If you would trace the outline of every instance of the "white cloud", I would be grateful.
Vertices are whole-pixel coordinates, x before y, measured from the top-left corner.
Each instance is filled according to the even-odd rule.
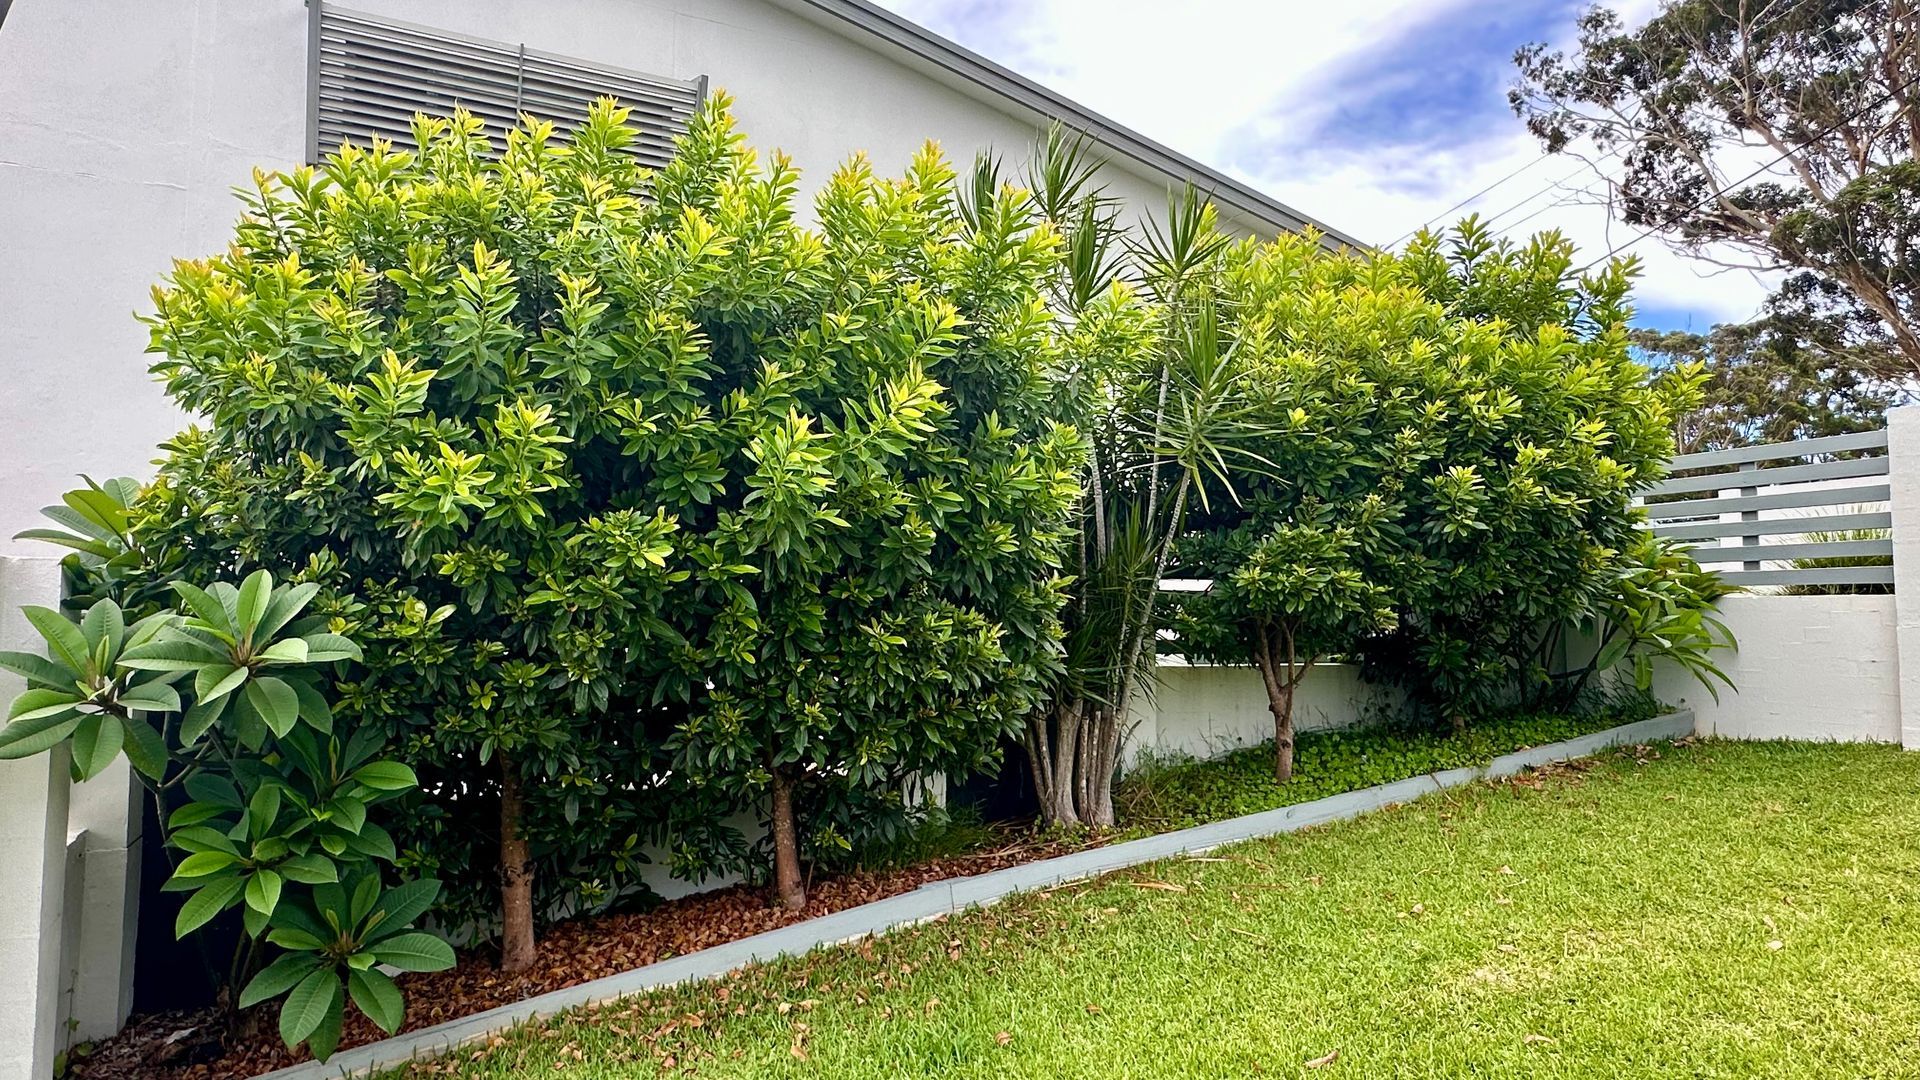
[[[1388,147],[1327,145],[1340,129],[1318,127],[1330,107],[1329,94],[1353,84],[1350,65],[1414,25],[1450,14],[1429,0],[1339,0],[1319,3],[1199,0],[1174,5],[1148,0],[885,0],[891,7],[1161,142],[1220,167],[1306,213],[1371,242],[1386,243],[1538,156],[1538,146],[1516,120],[1416,154]],[[1646,263],[1638,294],[1642,307],[1659,309],[1673,325],[1742,319],[1752,314],[1767,290],[1751,276],[1678,256],[1650,237],[1629,249]],[[1637,235],[1592,202],[1604,189],[1557,207],[1553,193],[1502,216],[1495,225],[1510,226],[1526,217],[1522,232],[1559,227],[1593,258]],[[1540,162],[1466,209],[1488,214],[1501,210],[1580,168],[1573,158]],[[1316,129],[1322,153],[1276,158],[1247,153],[1246,139],[1278,146]],[[1634,0],[1622,6],[1630,20],[1648,16],[1658,0]],[[1555,38],[1563,44],[1575,33],[1570,17]],[[1452,14],[1464,14],[1475,0],[1451,0]],[[1585,171],[1566,186],[1577,189],[1596,181]],[[1511,71],[1504,64],[1493,76],[1503,84]],[[1259,162],[1252,173],[1231,163]]]

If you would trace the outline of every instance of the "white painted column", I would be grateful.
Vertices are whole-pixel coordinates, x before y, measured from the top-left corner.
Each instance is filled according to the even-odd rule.
[[[64,749],[19,761],[0,761],[0,1080],[49,1080],[62,1039],[57,1027],[60,995],[69,793],[68,758]],[[31,651],[41,643],[18,610],[21,604],[57,605],[61,585],[56,559],[0,556],[0,649]],[[0,699],[10,700],[23,686],[15,676],[0,674]]]
[[[66,1045],[105,1038],[118,1032],[131,1012],[140,875],[144,793],[124,755],[99,775],[73,788],[68,839],[81,841],[83,872],[78,887],[79,924],[72,954],[68,958],[73,1030],[62,1039]]]
[[[1920,405],[1891,409],[1888,413],[1889,475],[1897,629],[1898,679],[1900,689],[1901,745],[1908,750],[1920,749]]]

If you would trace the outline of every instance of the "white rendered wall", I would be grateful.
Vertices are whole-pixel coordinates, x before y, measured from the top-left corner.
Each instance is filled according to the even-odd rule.
[[[157,445],[185,423],[146,375],[146,330],[133,316],[152,310],[148,292],[176,257],[199,257],[225,248],[239,208],[229,189],[247,182],[254,165],[277,170],[300,163],[307,141],[307,9],[300,0],[13,0],[0,40],[0,387],[0,552],[35,549],[11,538],[82,474],[147,476]],[[738,118],[753,146],[787,151],[803,171],[803,191],[811,194],[852,151],[866,150],[882,174],[898,174],[925,139],[938,139],[959,166],[990,144],[1016,165],[1045,121],[973,85],[923,70],[763,0],[350,0],[344,6],[382,16],[677,78],[704,76],[736,97]],[[1109,169],[1107,180],[1135,213],[1164,208],[1167,177]]]
[[[1273,739],[1273,720],[1261,678],[1254,668],[1194,665],[1173,658],[1160,665],[1156,690],[1147,700],[1136,700],[1130,712],[1134,725],[1127,738],[1123,759],[1132,763],[1143,751],[1204,758]],[[1310,671],[1295,693],[1295,730],[1304,731],[1347,726],[1383,717],[1404,700],[1397,691],[1363,684],[1352,664],[1320,664]]]
[[[1696,711],[1698,732],[1729,738],[1901,742],[1901,693],[1894,595],[1735,595],[1722,598],[1718,614],[1741,644],[1737,653],[1719,653],[1716,662],[1735,684],[1735,691],[1720,686],[1718,701],[1690,675],[1674,667],[1656,671],[1654,693],[1664,701],[1687,704]]]

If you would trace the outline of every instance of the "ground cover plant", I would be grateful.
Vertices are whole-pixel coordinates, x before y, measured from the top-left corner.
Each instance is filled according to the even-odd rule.
[[[500,1080],[557,1075],[593,1080],[661,1075],[838,1077],[1111,1077],[1116,1061],[1139,1078],[1240,1076],[1765,1077],[1908,1075],[1920,1002],[1920,887],[1910,870],[1920,851],[1920,759],[1886,746],[1707,743],[1642,747],[1589,766],[1457,790],[1368,818],[1144,868],[1026,898],[921,930],[753,970],[728,981],[627,1001],[518,1030],[472,1053],[402,1071],[412,1077]]]
[[[1620,694],[1614,699],[1580,710],[1537,713],[1514,711],[1481,720],[1463,731],[1443,730],[1403,718],[1358,728],[1305,731],[1299,735],[1293,779],[1283,786],[1273,783],[1272,743],[1239,748],[1212,758],[1144,762],[1121,779],[1115,792],[1123,827],[1138,833],[1160,832],[1250,814],[1449,769],[1481,764],[1516,750],[1552,743],[1658,715],[1665,709],[1650,698]]]

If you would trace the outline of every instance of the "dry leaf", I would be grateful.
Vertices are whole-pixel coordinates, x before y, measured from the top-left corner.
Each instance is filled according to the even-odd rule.
[[[1784,946],[1784,942],[1777,939],[1768,941],[1766,947],[1772,951],[1780,951]]]
[[[1185,887],[1170,883],[1155,880],[1133,881],[1134,886],[1141,888],[1182,893],[1188,891]]]
[[[1102,1014],[1104,1010],[1098,1005],[1090,1003],[1085,1005],[1085,1011],[1091,1015],[1098,1015]]]
[[[1321,1057],[1310,1060],[1304,1063],[1306,1068],[1317,1069],[1332,1064],[1338,1059],[1339,1051],[1336,1049]]]
[[[1012,1036],[1007,1031],[998,1031],[994,1037],[997,1044],[1003,1046],[1007,1045],[1011,1042]]]
[[[1549,1037],[1539,1034],[1529,1034],[1523,1037],[1523,1044],[1551,1044],[1556,1041]]]

